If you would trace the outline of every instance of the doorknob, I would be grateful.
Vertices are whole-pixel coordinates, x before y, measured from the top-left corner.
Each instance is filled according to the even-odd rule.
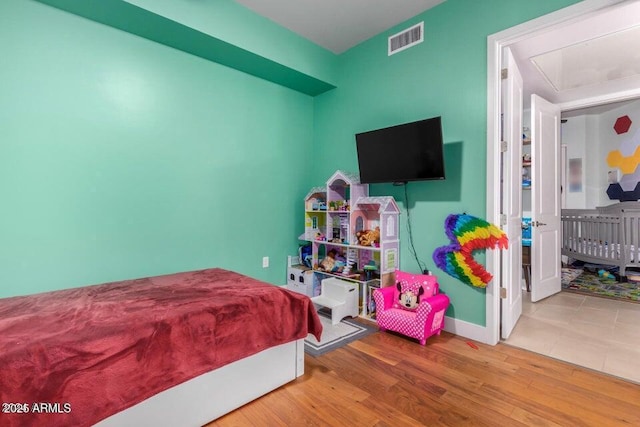
[[[532,224],[532,226],[544,226],[548,224],[537,221],[533,221]]]

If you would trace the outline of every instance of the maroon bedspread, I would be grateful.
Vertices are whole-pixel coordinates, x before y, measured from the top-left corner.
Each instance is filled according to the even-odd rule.
[[[252,355],[270,347],[306,337],[309,332],[319,337],[323,328],[308,297],[236,273],[220,269],[203,270],[92,286],[0,300],[0,384],[0,426],[72,426],[90,425],[166,389],[233,361]]]

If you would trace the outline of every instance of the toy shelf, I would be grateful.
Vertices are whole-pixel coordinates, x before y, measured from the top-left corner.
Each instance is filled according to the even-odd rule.
[[[362,273],[358,273],[357,277],[353,277],[356,275],[345,275],[338,273],[334,273],[323,271],[317,270],[313,270],[315,273],[327,276],[334,277],[349,281],[356,282],[361,284],[365,284],[373,281],[376,282],[380,282],[380,278],[376,277],[370,279],[366,279]]]
[[[313,240],[312,243],[323,244],[329,246],[335,246],[348,248],[352,248],[362,250],[367,250],[377,252],[378,252],[382,249],[380,247],[370,246],[366,246],[346,244],[341,243],[329,242],[325,240]]]
[[[305,225],[304,240],[312,243],[311,264],[314,273],[320,280],[325,276],[348,280],[359,284],[361,316],[371,320],[368,310],[370,303],[370,282],[376,287],[394,286],[394,271],[399,268],[399,217],[400,211],[393,197],[389,196],[370,197],[368,184],[360,184],[358,175],[337,171],[329,178],[324,187],[313,187],[305,198]],[[337,251],[336,259],[325,259],[333,248]]]
[[[380,288],[381,282],[379,278],[375,278],[366,280],[361,280],[343,275],[319,271],[315,271],[315,274],[331,277],[333,277],[358,284],[359,302],[359,312],[360,317],[370,321],[375,321],[375,304],[372,300],[372,289]]]

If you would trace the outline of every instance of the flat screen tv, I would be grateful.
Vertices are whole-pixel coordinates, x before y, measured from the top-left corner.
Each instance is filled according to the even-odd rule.
[[[432,180],[445,180],[443,141],[441,123],[441,117],[434,117],[418,121],[356,134],[356,140],[360,177],[361,183],[404,183],[409,181]]]

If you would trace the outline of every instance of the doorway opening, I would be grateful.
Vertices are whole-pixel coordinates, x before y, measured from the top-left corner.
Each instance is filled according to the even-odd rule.
[[[546,51],[579,43],[640,25],[639,13],[629,9],[640,7],[639,3],[614,0],[585,1],[488,37],[488,94],[487,153],[487,220],[497,224],[504,224],[502,201],[505,193],[514,192],[508,181],[503,189],[500,174],[502,155],[502,125],[503,109],[501,77],[505,47],[513,48],[520,44],[557,43],[554,47],[545,46]],[[543,94],[564,111],[575,110],[580,108],[640,97],[640,85],[632,79],[619,79],[614,83],[609,83],[583,90],[555,91],[551,89]],[[486,314],[486,343],[495,344],[499,341],[504,318],[501,308],[501,291],[509,284],[505,272],[517,270],[521,272],[521,257],[510,257],[508,253],[499,254],[487,253],[487,270],[494,275],[494,283],[487,288]],[[510,237],[521,235],[519,223],[503,226]],[[523,98],[528,100],[527,85],[527,72],[524,77],[525,92]],[[594,20],[604,20],[606,25],[593,25]],[[500,259],[511,259],[512,265],[504,265]],[[514,325],[519,314],[510,320]],[[536,87],[533,91],[540,92]]]

